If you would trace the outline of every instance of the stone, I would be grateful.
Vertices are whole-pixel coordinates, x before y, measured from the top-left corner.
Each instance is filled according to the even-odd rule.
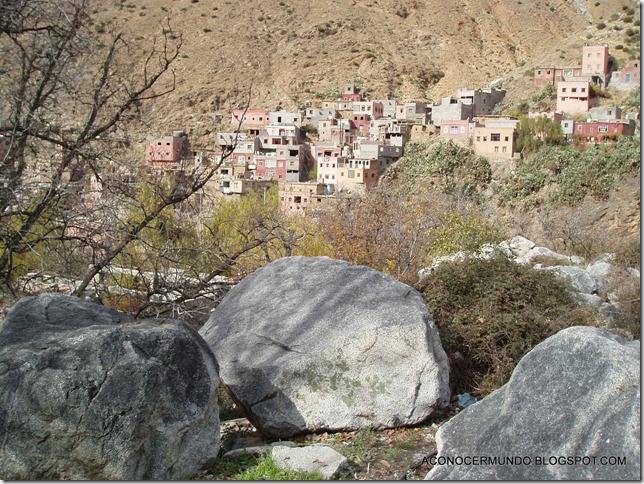
[[[605,299],[596,295],[583,293],[577,293],[576,295],[582,302],[595,308],[599,308],[606,302]]]
[[[324,479],[331,479],[339,473],[347,468],[347,459],[332,448],[321,444],[314,444],[304,447],[299,447],[273,446],[271,454],[274,462],[279,468],[297,471],[302,471],[310,473],[318,473],[322,475]]]
[[[622,338],[606,330],[589,327],[572,327],[563,330],[536,346],[519,362],[510,379],[504,386],[462,411],[442,426],[436,434],[438,453],[436,464],[425,478],[435,480],[510,480],[515,481],[538,480],[640,480],[640,343]],[[448,458],[453,460],[469,458],[451,466]]]
[[[508,244],[510,249],[512,249],[518,256],[522,256],[526,254],[530,250],[535,247],[535,243],[521,236],[515,236],[510,240]]]
[[[558,278],[568,282],[578,291],[582,293],[591,294],[595,293],[602,287],[602,282],[586,271],[576,266],[551,266],[542,268],[545,270],[549,270],[555,273]]]
[[[607,285],[610,278],[614,270],[614,265],[608,262],[596,262],[589,265],[586,270],[590,275],[594,277],[598,285],[598,289],[600,289]]]
[[[640,279],[640,272],[638,269],[629,267],[628,269],[627,267],[627,272],[632,276],[638,279]]]
[[[545,247],[534,247],[529,250],[523,255],[517,258],[516,262],[520,264],[532,264],[534,260],[539,257],[551,259],[555,261],[559,261],[563,264],[568,264],[571,262],[570,258],[564,255],[555,252]]]
[[[0,326],[0,424],[3,436],[0,442],[0,477],[11,480],[167,480],[188,478],[215,459],[219,446],[219,423],[217,399],[218,366],[213,354],[197,332],[181,321],[153,319],[136,320],[114,310],[70,296],[46,294],[41,296],[24,298],[11,308]]]
[[[375,270],[324,257],[288,257],[269,263],[245,278],[227,294],[200,332],[213,350],[221,367],[221,378],[252,424],[267,437],[286,438],[302,434],[329,431],[347,431],[370,427],[383,428],[414,425],[424,421],[449,403],[448,363],[434,323],[420,293],[411,287]]]

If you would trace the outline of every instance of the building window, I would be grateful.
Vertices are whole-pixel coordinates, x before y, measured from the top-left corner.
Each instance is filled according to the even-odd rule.
[[[509,137],[507,136],[505,136],[504,139],[505,142],[508,142],[509,141]]]
[[[505,153],[507,152],[507,146],[503,146],[502,148],[502,152]]]
[[[500,133],[491,133],[490,137],[491,141],[500,141],[501,137]]]
[[[600,133],[604,133],[608,132],[608,126],[600,126],[599,125],[598,130]]]
[[[480,136],[477,136],[476,139],[477,142],[480,142],[481,138]]]
[[[584,87],[582,87],[581,90],[582,93],[585,93],[586,92],[586,88]]]
[[[566,87],[562,87],[562,92],[566,92],[567,90],[567,88]]]
[[[458,126],[451,126],[450,129],[450,133],[453,134],[458,134]]]
[[[443,130],[444,133],[448,133],[448,128],[446,125]]]
[[[577,91],[577,88],[573,87],[572,89],[571,87],[571,92],[574,93],[578,92]]]
[[[487,136],[484,136],[483,138],[483,142],[487,142]]]
[[[494,152],[497,153],[499,152],[499,148],[498,146],[494,146]]]

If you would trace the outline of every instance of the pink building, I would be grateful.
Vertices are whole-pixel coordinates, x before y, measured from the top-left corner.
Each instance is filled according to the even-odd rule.
[[[599,46],[584,46],[583,50],[582,67],[582,75],[593,75],[606,76],[608,73],[608,64],[609,60],[608,47],[607,45],[603,45]]]
[[[178,162],[186,155],[188,148],[187,136],[181,131],[175,131],[172,136],[150,137],[146,138],[146,161],[154,163],[165,164],[173,164]]]
[[[468,139],[472,134],[476,124],[467,120],[443,120],[440,127],[439,136],[444,138],[461,139]]]
[[[614,121],[607,121],[601,122],[597,121],[589,122],[574,122],[574,133],[573,138],[584,142],[596,143],[613,141],[620,136],[633,136],[635,124],[633,120],[627,121],[616,120]]]
[[[565,113],[570,115],[587,113],[590,108],[595,105],[595,99],[592,95],[589,81],[563,81],[558,83],[557,88],[557,100],[556,111],[560,113]]]
[[[640,71],[641,67],[640,63],[640,59],[635,59],[630,61],[622,70],[614,71],[611,76],[611,86],[619,90],[630,90],[640,85]]]
[[[324,194],[324,184],[313,182],[288,182],[280,185],[278,195],[280,199],[280,203],[282,210],[286,213],[290,213],[300,215],[304,215],[305,211],[318,196]]]
[[[262,110],[249,110],[237,109],[232,112],[231,122],[232,126],[248,127],[251,126],[265,126],[269,124],[269,112]]]
[[[360,133],[364,134],[369,132],[370,125],[371,121],[371,117],[367,114],[361,113],[354,113],[351,118],[351,128],[355,130]]]
[[[363,100],[362,96],[359,92],[358,88],[351,84],[345,86],[344,90],[341,96],[341,101],[344,103],[348,103],[359,102]],[[342,109],[341,105],[338,109]]]
[[[317,169],[317,182],[329,185],[334,185],[336,182],[336,175],[339,158],[342,156],[342,150],[340,147],[329,144],[317,144],[312,146],[311,147],[311,153]]]
[[[541,89],[550,84],[556,85],[558,82],[575,79],[582,75],[582,69],[579,67],[571,68],[573,67],[557,68],[553,66],[549,67],[537,67],[534,74],[533,85],[536,89]]]

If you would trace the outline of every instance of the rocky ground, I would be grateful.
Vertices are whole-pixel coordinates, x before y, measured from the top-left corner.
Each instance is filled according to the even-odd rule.
[[[439,427],[460,411],[454,402],[439,418],[413,428],[404,428],[377,430],[371,429],[356,431],[304,435],[290,440],[297,445],[323,444],[329,446],[347,458],[349,465],[349,471],[340,476],[340,479],[363,480],[422,480],[432,467],[428,462],[428,457],[437,450],[434,437]],[[253,426],[245,418],[237,418],[222,422],[222,449],[226,450],[245,446],[252,447],[268,444],[274,441],[262,439]],[[196,478],[202,480],[226,480],[235,479],[235,474],[247,467],[251,467],[259,457],[259,453],[235,465],[220,456],[218,460],[212,467],[203,471]]]

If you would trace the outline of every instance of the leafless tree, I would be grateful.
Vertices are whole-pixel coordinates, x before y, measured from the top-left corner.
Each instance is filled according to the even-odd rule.
[[[52,271],[75,280],[71,290],[76,296],[127,280],[132,287],[141,288],[133,273],[145,278],[143,299],[134,312],[142,312],[155,300],[169,301],[168,292],[178,302],[203,295],[216,279],[230,269],[241,254],[284,235],[278,234],[279,220],[265,217],[248,229],[243,243],[230,248],[210,233],[194,242],[177,235],[192,223],[202,235],[207,224],[194,206],[221,163],[229,157],[235,145],[222,148],[215,160],[198,163],[188,158],[174,169],[161,173],[146,169],[129,154],[127,131],[138,123],[145,105],[173,91],[175,83],[173,64],[179,55],[182,40],[167,23],[156,38],[134,45],[123,32],[106,32],[93,23],[86,0],[0,0],[0,134],[7,147],[0,152],[0,284],[5,291],[15,292],[15,280],[29,271]],[[191,258],[200,260],[207,254],[207,263],[187,274],[181,263]],[[170,213],[184,223],[169,230],[163,223]],[[151,243],[150,231],[165,236],[163,243]]]

